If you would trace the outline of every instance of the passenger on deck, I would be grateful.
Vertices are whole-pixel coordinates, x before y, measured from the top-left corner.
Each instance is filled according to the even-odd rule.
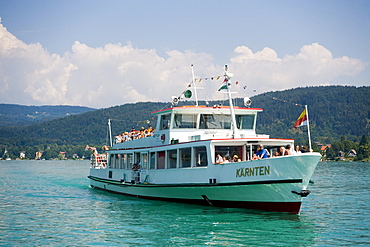
[[[291,148],[290,144],[287,144],[285,148],[284,155],[284,156],[287,155],[292,155]]]
[[[116,143],[121,143],[122,141],[121,135],[117,135],[116,137],[115,135]]]
[[[260,160],[261,159],[268,158],[268,157],[270,154],[267,149],[264,149],[264,147],[261,143],[259,146],[258,152],[257,150],[256,154]]]
[[[296,149],[292,151],[292,154],[300,154],[301,153],[299,145],[296,145],[295,148]]]
[[[223,160],[223,163],[230,163],[230,157],[229,156],[225,156]]]
[[[221,154],[218,153],[216,157],[215,164],[223,164],[223,156],[222,158]]]
[[[241,162],[241,161],[238,156],[239,155],[234,155],[232,161],[233,162]]]
[[[275,153],[276,158],[277,157],[280,156],[284,156],[284,152],[285,148],[284,147],[280,147],[278,151],[276,152]]]
[[[124,132],[123,136],[123,140],[124,142],[129,141],[129,137],[130,139],[129,134],[128,132]]]
[[[129,141],[136,139],[144,138],[150,136],[152,136],[155,129],[152,128],[152,126],[149,126],[148,130],[143,127],[141,127],[140,131],[137,131],[133,126],[130,132],[125,132],[115,137],[116,141],[116,143],[119,143]]]

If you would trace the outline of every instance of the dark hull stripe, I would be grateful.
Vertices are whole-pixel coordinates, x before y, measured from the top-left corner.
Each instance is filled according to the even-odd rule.
[[[247,209],[260,210],[274,212],[284,212],[292,214],[299,214],[301,205],[301,202],[259,202],[237,201],[211,200],[210,201],[199,199],[188,199],[172,198],[168,198],[145,196],[135,195],[108,190],[106,190],[114,193],[134,197],[153,200],[168,201],[173,202],[195,204],[209,206],[211,205],[216,207],[233,208],[243,208]],[[103,188],[93,187],[94,188],[104,190]]]
[[[132,186],[152,188],[165,187],[197,187],[230,186],[248,185],[265,184],[272,184],[293,183],[302,183],[302,179],[294,179],[274,180],[256,181],[244,182],[222,183],[200,183],[194,184],[190,183],[186,184],[134,184],[126,182],[127,183],[123,183],[119,181],[99,178],[98,177],[88,176],[88,178],[97,181],[109,184],[112,184],[122,186]]]

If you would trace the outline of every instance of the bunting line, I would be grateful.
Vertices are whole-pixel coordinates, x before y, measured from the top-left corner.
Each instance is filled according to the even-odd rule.
[[[280,99],[276,97],[272,97],[273,100],[276,100],[281,102],[288,103],[292,104],[296,106],[305,106],[302,104],[294,103],[289,101]],[[266,96],[265,93],[264,96]]]
[[[194,82],[201,82],[203,80],[218,80],[223,76],[220,75],[218,76],[210,77],[206,77],[202,78],[194,79]]]

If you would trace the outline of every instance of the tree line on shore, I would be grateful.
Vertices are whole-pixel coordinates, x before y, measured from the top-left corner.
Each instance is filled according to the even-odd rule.
[[[303,127],[297,130],[293,128],[294,123],[304,108],[304,105],[308,105],[311,134],[314,151],[322,151],[321,146],[331,146],[325,150],[325,158],[337,160],[340,152],[348,153],[353,148],[358,154],[357,159],[361,160],[369,158],[370,102],[370,87],[337,86],[297,88],[283,91],[269,92],[251,97],[253,107],[260,107],[265,110],[258,115],[257,122],[257,134],[268,134],[274,138],[284,138],[295,139],[297,145],[307,145],[307,128]],[[61,158],[90,158],[91,151],[85,150],[85,145],[94,146],[99,149],[104,145],[108,144],[108,119],[111,119],[113,135],[135,128],[155,126],[156,121],[152,117],[151,112],[172,106],[168,103],[160,102],[140,102],[133,104],[128,104],[97,110],[93,110],[80,114],[59,118],[30,125],[22,125],[10,126],[6,123],[0,126],[0,159],[8,156],[13,159],[19,158],[21,153],[25,153],[26,159],[34,159],[37,152],[43,151],[42,157],[46,159]],[[206,102],[210,105],[217,104],[227,105],[227,100]],[[234,99],[234,105],[243,106],[243,98]]]

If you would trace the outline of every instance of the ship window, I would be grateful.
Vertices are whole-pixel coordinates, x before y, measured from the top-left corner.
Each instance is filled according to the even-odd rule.
[[[109,164],[109,168],[114,168],[114,154],[112,154],[110,155]]]
[[[149,159],[150,163],[150,169],[155,169],[155,152],[151,152],[150,155],[150,161]]]
[[[121,155],[120,154],[116,154],[115,157],[115,168],[118,169],[120,168],[120,160],[121,156],[120,158]]]
[[[228,160],[231,161],[234,155],[237,155],[239,159],[242,159],[243,155],[243,146],[215,146],[215,155],[216,157],[218,153],[219,154],[224,158],[230,159]]]
[[[125,168],[127,161],[127,154],[121,154],[121,161],[120,168],[123,169]]]
[[[207,150],[205,146],[200,146],[202,147],[196,147],[194,148],[196,161],[196,165],[197,167],[202,166],[206,166],[208,165],[207,154]]]
[[[171,114],[164,114],[166,115],[161,115],[160,129],[169,129],[170,126]]]
[[[127,154],[127,160],[126,169],[132,169],[133,163],[133,154]]]
[[[200,117],[200,124],[199,128],[202,129],[230,129],[231,127],[231,119],[230,115],[224,115],[206,114],[201,114]]]
[[[147,170],[148,166],[148,153],[141,153],[141,169],[146,170]]]
[[[178,150],[180,151],[180,167],[191,167],[191,148],[186,148]]]
[[[159,151],[161,152],[157,152],[157,169],[165,169],[165,151]]]
[[[253,129],[254,125],[254,121],[255,115],[236,115],[236,121],[238,130],[239,129]]]
[[[174,119],[174,124],[173,128],[196,128],[197,116],[198,115],[188,114],[175,114]]]
[[[168,161],[168,168],[176,168],[177,164],[177,149],[173,150],[169,150],[168,153],[168,157],[167,155]]]
[[[116,154],[111,154],[110,159],[109,168],[115,169],[119,168],[119,162],[118,155]]]

